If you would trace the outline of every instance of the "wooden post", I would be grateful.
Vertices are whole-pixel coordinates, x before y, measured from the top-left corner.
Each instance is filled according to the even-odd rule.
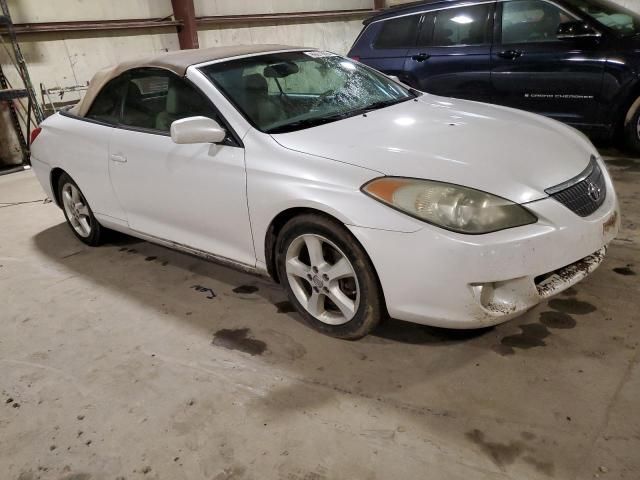
[[[373,2],[373,6],[374,10],[381,10],[385,8],[386,1],[384,0],[374,0]]]

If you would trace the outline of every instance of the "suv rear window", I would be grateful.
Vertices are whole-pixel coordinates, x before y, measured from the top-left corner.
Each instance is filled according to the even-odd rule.
[[[379,49],[409,48],[415,45],[418,26],[420,18],[420,14],[416,14],[382,21],[382,25],[379,33],[374,43],[374,48]]]

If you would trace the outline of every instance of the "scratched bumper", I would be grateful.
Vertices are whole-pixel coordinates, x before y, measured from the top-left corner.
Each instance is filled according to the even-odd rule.
[[[603,247],[594,253],[568,265],[538,276],[528,276],[505,281],[471,285],[474,297],[486,315],[486,319],[490,322],[492,318],[501,322],[522,314],[543,300],[553,296],[574,285],[590,274],[603,262],[607,247]]]
[[[526,205],[539,219],[537,223],[483,235],[461,235],[428,225],[416,232],[404,233],[354,227],[348,227],[368,252],[380,278],[388,310],[392,317],[413,322],[450,328],[477,328],[501,323],[523,313],[540,302],[579,282],[595,270],[603,261],[607,245],[617,234],[620,223],[617,200],[614,189],[607,174],[607,198],[600,208],[589,217],[580,217],[550,197]]]

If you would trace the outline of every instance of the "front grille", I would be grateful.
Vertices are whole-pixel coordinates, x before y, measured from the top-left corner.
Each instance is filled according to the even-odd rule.
[[[606,184],[604,175],[595,158],[592,156],[588,167],[579,175],[563,183],[545,190],[550,196],[564,205],[579,216],[585,217],[593,213],[601,206],[605,199],[606,195]]]

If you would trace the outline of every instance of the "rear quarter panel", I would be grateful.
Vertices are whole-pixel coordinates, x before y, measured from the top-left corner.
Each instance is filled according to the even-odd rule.
[[[32,146],[32,162],[39,179],[47,192],[47,182],[52,194],[57,189],[57,185],[51,185],[51,171],[57,168],[62,169],[77,183],[95,214],[112,218],[119,222],[125,222],[127,217],[115,198],[109,177],[108,167],[109,151],[109,139],[115,129],[105,125],[84,120],[65,114],[57,113],[46,119],[41,125],[42,131]]]

